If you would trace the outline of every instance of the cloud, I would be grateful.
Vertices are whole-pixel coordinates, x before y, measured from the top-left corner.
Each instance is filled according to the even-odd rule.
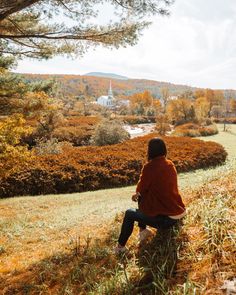
[[[225,0],[224,2],[220,0],[177,0],[171,9],[173,14],[169,17],[156,17],[152,25],[144,32],[137,45],[133,47],[122,48],[118,50],[109,50],[98,46],[95,50],[91,50],[81,59],[72,60],[59,57],[53,59],[53,60],[41,62],[25,60],[20,62],[17,70],[21,72],[75,74],[83,74],[87,72],[94,71],[113,72],[127,76],[137,78],[146,78],[201,87],[222,88],[236,88],[235,76],[236,54],[236,22],[235,17],[236,9],[235,0]]]

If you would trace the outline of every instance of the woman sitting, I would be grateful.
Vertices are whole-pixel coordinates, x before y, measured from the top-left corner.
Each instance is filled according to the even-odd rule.
[[[172,161],[167,159],[167,149],[163,140],[159,138],[152,138],[148,144],[148,162],[144,165],[137,185],[136,192],[132,197],[132,200],[136,202],[138,201],[139,209],[128,209],[125,214],[117,246],[115,249],[115,253],[119,254],[124,252],[128,249],[125,246],[133,230],[134,222],[137,221],[139,228],[139,240],[142,241],[146,239],[152,232],[145,227],[150,226],[159,229],[167,229],[175,225],[186,213],[184,205],[178,190],[176,169]]]

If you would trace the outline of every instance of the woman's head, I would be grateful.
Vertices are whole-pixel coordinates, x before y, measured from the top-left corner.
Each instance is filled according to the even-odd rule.
[[[154,138],[150,140],[148,144],[148,160],[151,160],[155,158],[156,157],[162,156],[166,156],[167,154],[167,149],[165,143],[162,139],[158,138]]]

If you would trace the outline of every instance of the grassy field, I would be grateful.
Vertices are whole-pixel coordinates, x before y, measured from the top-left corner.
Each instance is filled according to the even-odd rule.
[[[196,171],[179,175],[179,183],[186,203],[188,203],[191,210],[186,221],[185,230],[176,238],[174,246],[181,258],[175,280],[163,278],[163,272],[156,270],[150,277],[156,276],[153,293],[148,293],[136,287],[138,283],[142,287],[151,283],[142,281],[144,268],[152,267],[157,258],[155,253],[147,252],[145,256],[147,261],[143,262],[142,250],[137,252],[134,238],[130,241],[131,257],[121,261],[113,257],[110,252],[115,243],[121,218],[115,216],[134,204],[129,199],[135,187],[130,187],[66,195],[54,195],[34,197],[23,197],[0,200],[0,288],[4,294],[176,294],[224,294],[219,289],[216,293],[215,288],[225,280],[233,277],[232,272],[227,259],[231,258],[229,251],[230,243],[226,242],[223,248],[219,246],[223,239],[228,241],[228,224],[222,229],[221,224],[224,213],[228,213],[232,223],[234,218],[231,212],[235,206],[233,199],[236,189],[234,185],[236,166],[236,126],[231,125],[230,132],[221,132],[222,126],[218,126],[220,130],[219,134],[204,139],[218,142],[224,145],[229,155],[226,164],[216,168]],[[221,269],[221,265],[216,265],[211,255],[217,252],[219,256],[226,255],[225,263],[220,277],[213,283],[212,268]],[[200,260],[209,273],[209,286],[207,287],[202,277]],[[199,290],[210,290],[215,289],[205,293],[195,293]],[[201,255],[202,246],[206,252],[203,259]],[[201,195],[208,196],[207,201],[201,199]],[[211,196],[215,194],[217,198],[211,201]],[[207,229],[206,233],[201,231],[202,226]],[[217,224],[216,230],[210,218]],[[210,245],[217,245],[213,250]],[[171,278],[173,270],[168,273]],[[221,203],[222,196],[226,197]],[[163,287],[159,284],[163,280]],[[137,289],[139,293],[133,293]],[[164,261],[158,263],[163,265]]]

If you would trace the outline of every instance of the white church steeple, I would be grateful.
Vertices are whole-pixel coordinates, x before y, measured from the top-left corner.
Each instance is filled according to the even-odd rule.
[[[111,79],[110,82],[110,86],[108,92],[108,97],[112,99],[113,99],[113,94],[112,90]]]

